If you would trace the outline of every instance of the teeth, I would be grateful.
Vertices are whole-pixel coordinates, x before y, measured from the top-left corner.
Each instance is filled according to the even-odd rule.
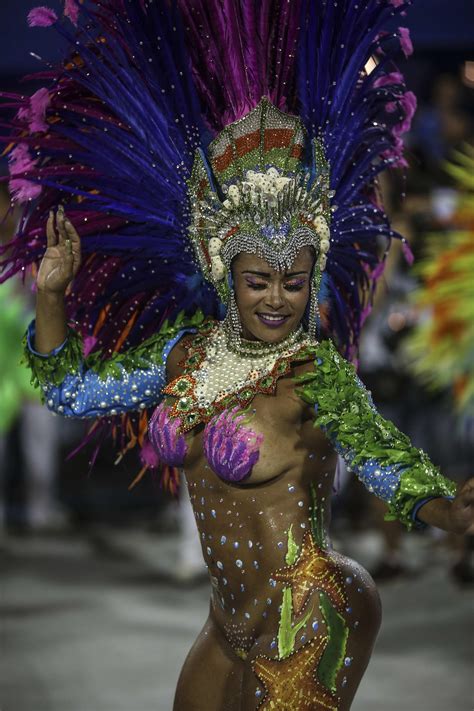
[[[283,320],[287,317],[283,316],[272,316],[264,314],[260,314],[260,316],[268,320],[272,320],[277,321]]]

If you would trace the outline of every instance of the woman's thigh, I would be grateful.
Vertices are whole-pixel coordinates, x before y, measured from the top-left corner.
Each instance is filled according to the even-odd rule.
[[[174,703],[173,711],[241,711],[242,687],[245,666],[241,659],[237,656],[218,628],[210,616],[188,654],[179,678]]]

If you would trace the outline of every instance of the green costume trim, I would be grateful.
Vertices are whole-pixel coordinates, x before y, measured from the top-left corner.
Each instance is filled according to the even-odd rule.
[[[293,524],[291,524],[288,531],[288,538],[287,553],[285,557],[285,561],[287,565],[293,565],[297,560],[299,553],[299,548],[294,538],[293,533]]]
[[[58,353],[42,357],[31,352],[27,346],[27,339],[26,334],[23,340],[24,350],[22,362],[26,363],[32,372],[31,382],[35,387],[40,387],[44,384],[60,386],[67,375],[78,374],[83,366],[87,369],[96,372],[101,380],[106,380],[109,376],[119,379],[124,372],[129,373],[137,369],[146,369],[153,365],[163,365],[162,354],[166,343],[173,338],[184,328],[194,328],[199,329],[205,321],[202,311],[198,310],[192,317],[186,317],[184,311],[180,313],[172,325],[166,320],[158,333],[152,336],[139,345],[124,352],[116,353],[104,359],[103,351],[97,351],[84,358],[83,353],[83,340],[81,335],[69,326],[67,339],[63,348]]]
[[[305,626],[313,613],[313,609],[309,610],[303,618],[298,622],[293,625],[293,614],[292,591],[290,586],[283,589],[283,595],[278,633],[278,646],[279,658],[283,659],[292,654],[295,648],[295,644],[296,636],[300,629]],[[288,532],[288,536],[287,553],[285,557],[285,561],[287,565],[292,565],[297,561],[299,554],[299,548],[294,538],[292,529],[294,525],[290,525]]]
[[[325,622],[328,634],[328,641],[318,666],[317,673],[319,679],[323,685],[334,693],[336,692],[336,681],[337,675],[343,665],[346,652],[346,648],[349,631],[348,627],[344,619],[332,605],[326,593],[320,592],[320,606]]]
[[[389,509],[386,520],[398,519],[410,529],[413,525],[411,514],[417,502],[429,497],[454,497],[456,490],[455,483],[443,477],[424,452],[412,446],[408,437],[377,413],[372,403],[368,392],[358,380],[354,367],[339,354],[331,341],[325,341],[318,346],[314,371],[303,374],[294,378],[300,386],[295,392],[306,402],[313,406],[317,405],[314,424],[324,430],[340,454],[344,456],[350,467],[356,471],[370,462],[376,461],[380,469],[395,467],[399,475],[399,486],[388,501]]]
[[[312,503],[310,509],[311,529],[314,540],[320,549],[325,550],[328,548],[328,544],[327,535],[325,530],[324,517],[324,509],[322,503],[318,499],[314,485],[315,484],[311,484],[310,488]]]
[[[23,339],[23,356],[21,362],[27,365],[31,372],[31,384],[37,388],[42,388],[43,385],[48,385],[52,384],[58,386],[62,383],[67,375],[73,375],[79,373],[81,365],[84,361],[83,354],[83,343],[82,336],[69,326],[68,328],[66,341],[62,349],[56,354],[51,354],[46,357],[39,356],[31,352],[28,347],[27,338],[26,333]],[[40,393],[43,403],[45,399],[44,393]]]
[[[280,659],[284,659],[294,652],[295,646],[296,635],[307,623],[313,613],[312,607],[300,621],[293,624],[293,615],[292,592],[290,587],[283,588],[283,597],[280,616],[280,620],[278,634],[278,650]]]

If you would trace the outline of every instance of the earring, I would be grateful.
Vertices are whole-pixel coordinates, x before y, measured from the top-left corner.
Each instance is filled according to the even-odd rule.
[[[315,273],[310,286],[310,302],[308,318],[308,334],[312,340],[318,340],[320,333],[320,318],[319,301],[318,299],[320,290],[322,274],[320,269],[316,265],[315,269]]]
[[[239,312],[233,289],[230,289],[226,315],[224,321],[224,327],[227,335],[228,345],[237,350],[241,342],[241,325]]]

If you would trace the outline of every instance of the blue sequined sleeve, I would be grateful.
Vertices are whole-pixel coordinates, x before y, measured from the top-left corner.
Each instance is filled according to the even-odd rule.
[[[71,328],[66,341],[49,354],[41,354],[34,349],[35,325],[34,320],[27,330],[25,348],[26,360],[33,371],[33,379],[41,388],[43,399],[50,410],[66,417],[93,418],[119,414],[128,411],[145,409],[159,402],[166,379],[166,361],[173,347],[185,333],[196,332],[196,328],[182,328],[166,339],[155,338],[135,349],[108,361],[99,361],[96,357],[82,358],[82,340]]]
[[[438,497],[453,498],[456,488],[455,483],[442,476],[423,450],[416,449],[407,437],[376,411],[369,393],[356,375],[354,368],[337,351],[332,342],[326,341],[319,345],[314,371],[297,377],[302,386],[296,391],[304,400],[314,406],[315,422],[326,434],[351,471],[355,473],[368,489],[386,502],[389,508],[387,518],[400,520],[410,528],[415,523],[418,510],[429,499]]]

